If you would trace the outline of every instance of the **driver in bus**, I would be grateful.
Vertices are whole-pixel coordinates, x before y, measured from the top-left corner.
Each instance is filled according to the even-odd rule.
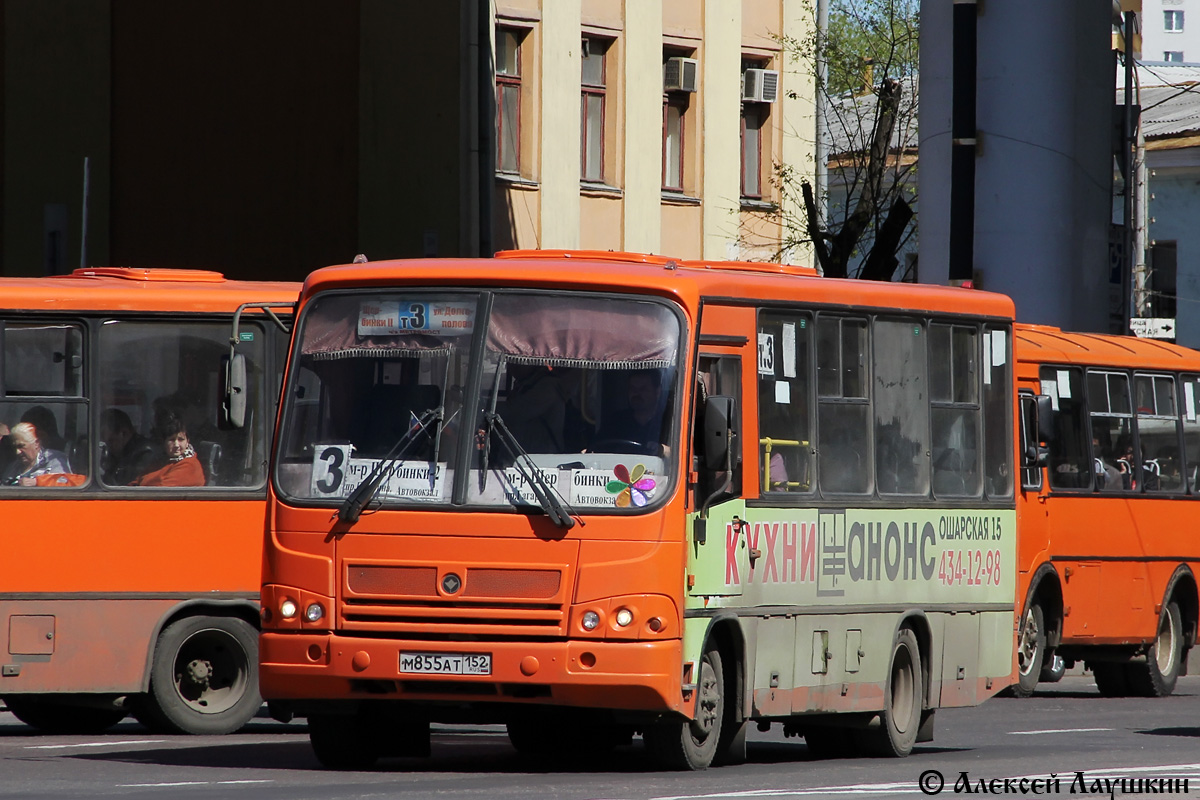
[[[666,449],[663,445],[664,406],[661,374],[656,370],[639,370],[630,373],[626,385],[626,397],[628,408],[625,412],[605,415],[598,436],[600,445],[606,442],[618,447],[622,442],[640,445],[645,453],[655,455],[666,455]]]
[[[16,452],[16,459],[7,469],[0,481],[4,485],[36,486],[38,476],[52,474],[65,474],[71,472],[67,456],[61,451],[44,447],[39,438],[38,431],[34,424],[29,422],[22,422],[12,427],[9,437]]]

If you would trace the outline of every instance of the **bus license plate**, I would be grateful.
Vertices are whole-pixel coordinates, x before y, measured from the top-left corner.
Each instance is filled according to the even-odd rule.
[[[400,652],[400,672],[409,673],[467,675],[491,675],[491,654],[418,653]]]

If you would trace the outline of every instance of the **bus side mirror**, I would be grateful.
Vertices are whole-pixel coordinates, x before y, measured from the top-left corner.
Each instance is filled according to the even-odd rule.
[[[245,355],[238,353],[232,353],[226,360],[225,367],[224,396],[222,404],[224,419],[227,425],[233,428],[242,428],[245,424],[247,400],[247,373]]]
[[[1050,443],[1055,437],[1055,432],[1053,424],[1053,409],[1050,396],[1045,395],[1038,395],[1036,399],[1038,443]]]
[[[1035,446],[1031,445],[1026,450],[1024,454],[1024,462],[1023,466],[1026,468],[1035,468],[1047,465],[1049,452],[1047,447],[1040,445]]]
[[[704,467],[709,470],[728,470],[731,455],[730,448],[732,436],[733,397],[714,395],[707,398],[704,414],[703,429],[704,443],[703,441]]]

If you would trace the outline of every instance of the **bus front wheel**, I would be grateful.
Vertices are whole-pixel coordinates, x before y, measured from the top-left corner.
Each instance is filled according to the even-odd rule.
[[[1132,663],[1126,666],[1129,685],[1134,695],[1147,697],[1164,697],[1172,694],[1181,670],[1183,643],[1181,615],[1178,605],[1174,602],[1169,602],[1163,608],[1155,641],[1146,655],[1146,663]]]
[[[867,752],[883,756],[906,757],[911,751],[919,731],[924,699],[924,685],[919,648],[916,636],[910,628],[901,628],[894,641],[888,680],[885,686],[883,709],[878,720],[878,728],[870,728],[861,732],[861,747]]]
[[[643,733],[644,742],[653,759],[667,768],[681,770],[703,770],[711,764],[718,750],[725,713],[725,697],[724,670],[720,653],[711,642],[703,655],[699,668],[695,715],[692,720],[675,718],[660,721],[649,727]]]
[[[1039,681],[1045,660],[1046,648],[1046,637],[1043,610],[1036,601],[1030,604],[1023,619],[1018,644],[1018,682],[1011,687],[1011,695],[1018,697],[1030,697]]]
[[[133,706],[135,717],[154,732],[182,734],[225,734],[238,730],[254,717],[262,703],[258,688],[258,651],[257,632],[250,624],[239,618],[197,616],[180,619],[163,630],[156,642],[148,694],[136,698]]]

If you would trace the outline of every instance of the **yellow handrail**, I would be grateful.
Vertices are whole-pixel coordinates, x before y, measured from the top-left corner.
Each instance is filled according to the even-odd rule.
[[[809,448],[810,444],[807,440],[780,439],[769,437],[764,437],[759,440],[760,445],[764,448],[763,452],[762,489],[765,492],[782,487],[787,490],[793,487],[808,489],[810,484],[806,481],[770,481],[770,463],[772,452],[775,447],[786,447]]]

